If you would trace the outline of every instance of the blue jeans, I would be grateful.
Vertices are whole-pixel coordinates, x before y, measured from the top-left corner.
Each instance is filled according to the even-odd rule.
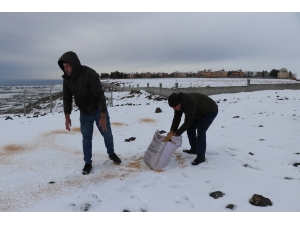
[[[103,131],[101,127],[99,127],[99,123],[100,117],[101,115],[99,110],[97,110],[88,115],[84,114],[80,112],[80,126],[83,139],[82,142],[83,148],[84,160],[86,164],[92,164],[92,140],[94,124],[95,121],[95,123],[102,136],[103,136],[105,145],[107,149],[107,153],[110,155],[114,153],[114,144],[112,132],[110,124],[110,120],[109,115],[107,110],[106,113],[106,124],[108,131]]]
[[[189,141],[191,148],[190,150],[197,152],[197,158],[205,158],[206,146],[206,132],[218,113],[218,109],[217,111],[206,114],[206,115],[199,119],[194,119],[192,125],[187,129],[187,133]],[[196,134],[196,129],[197,131],[197,137]]]

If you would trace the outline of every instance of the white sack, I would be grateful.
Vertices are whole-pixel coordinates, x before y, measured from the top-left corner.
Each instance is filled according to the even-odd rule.
[[[144,155],[144,161],[154,170],[159,170],[165,167],[168,163],[172,155],[175,151],[177,148],[181,147],[182,143],[182,136],[173,136],[170,141],[166,142],[162,142],[166,136],[164,135],[159,134],[159,133],[158,129],[154,134],[151,142],[149,146]]]

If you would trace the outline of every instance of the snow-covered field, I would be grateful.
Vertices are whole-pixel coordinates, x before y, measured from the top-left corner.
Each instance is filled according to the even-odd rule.
[[[11,116],[14,120],[5,120],[4,116],[0,117],[1,140],[0,145],[0,212],[7,212],[133,212],[182,212],[178,214],[167,214],[171,221],[177,218],[174,222],[209,223],[214,221],[243,224],[265,219],[263,215],[236,214],[227,218],[228,214],[182,214],[184,212],[300,212],[300,166],[293,166],[300,162],[299,138],[300,124],[300,94],[298,90],[271,90],[245,93],[212,95],[211,98],[218,102],[219,113],[207,133],[207,161],[197,166],[190,165],[196,156],[181,152],[189,147],[187,134],[183,132],[183,146],[176,150],[169,163],[162,171],[153,171],[143,162],[143,156],[156,130],[169,131],[172,121],[173,109],[169,107],[166,101],[156,101],[146,98],[150,95],[144,91],[133,96],[126,92],[114,92],[114,107],[108,107],[113,132],[116,152],[122,160],[122,164],[116,165],[108,159],[102,136],[95,129],[93,143],[93,169],[90,175],[85,176],[80,173],[84,165],[81,142],[78,111],[71,113],[72,127],[70,132],[65,130],[64,115],[56,110],[51,114],[34,118],[16,117]],[[159,222],[159,216],[151,214],[146,217],[119,216],[108,214],[105,221],[115,220],[123,223],[127,221],[134,222]],[[66,214],[63,221],[85,222],[102,223],[102,214],[93,214],[78,218],[78,214]],[[262,207],[250,205],[249,200],[256,193],[272,200],[272,206]],[[293,219],[294,214],[274,214],[266,214],[270,220],[279,217],[275,222],[282,221],[286,222]],[[210,193],[220,191],[224,193],[223,197],[216,199],[210,197]],[[22,217],[6,214],[5,218],[23,222]],[[46,214],[47,221],[58,221],[58,217]],[[33,222],[42,223],[39,216],[45,214],[34,214]],[[154,113],[157,107],[162,108],[162,113]],[[134,141],[124,142],[131,137],[136,137]],[[225,208],[230,204],[234,204],[234,209]],[[24,217],[32,219],[30,214]]]
[[[175,87],[175,83],[178,83],[178,88],[195,87],[204,87],[211,86],[209,87],[228,86],[247,86],[247,78],[155,78],[151,79],[115,79],[103,80],[103,82],[113,83],[122,85],[124,84],[127,88],[130,84],[132,88],[133,87],[147,87],[148,82],[150,87],[158,87],[161,82],[163,88],[171,88]],[[300,81],[286,79],[268,79],[250,78],[250,84],[271,84],[292,83],[296,83]]]

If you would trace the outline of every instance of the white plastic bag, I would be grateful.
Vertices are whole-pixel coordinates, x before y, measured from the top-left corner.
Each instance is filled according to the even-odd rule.
[[[153,170],[159,170],[165,167],[168,163],[171,157],[177,148],[181,147],[182,143],[182,136],[173,136],[170,141],[166,142],[162,142],[166,136],[164,135],[159,134],[159,133],[158,129],[154,134],[151,142],[149,146],[144,155],[144,159],[145,163],[149,165]]]

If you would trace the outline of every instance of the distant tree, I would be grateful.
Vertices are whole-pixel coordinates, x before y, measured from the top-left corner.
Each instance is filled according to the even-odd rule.
[[[127,75],[121,72],[117,71],[113,72],[111,72],[110,78],[115,79],[120,79],[127,78]]]
[[[228,71],[227,75],[229,78],[232,74],[232,72],[230,71]]]
[[[291,80],[293,77],[294,79],[293,74],[290,70],[289,73],[289,77]]]
[[[101,73],[100,78],[103,79],[108,79],[109,78],[109,74],[107,73]]]
[[[273,68],[270,72],[269,76],[276,78],[278,78],[278,76],[279,70],[274,69]]]

